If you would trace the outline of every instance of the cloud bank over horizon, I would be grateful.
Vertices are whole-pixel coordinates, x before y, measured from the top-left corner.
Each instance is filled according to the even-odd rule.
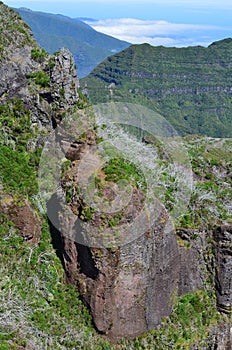
[[[202,46],[207,46],[214,41],[227,37],[229,32],[231,33],[231,28],[221,26],[209,25],[174,23],[162,20],[142,20],[131,18],[122,18],[118,19],[92,20],[84,21],[98,31],[102,33],[110,35],[119,39],[127,41],[133,44],[147,43],[157,47],[158,45],[180,47],[201,45]]]

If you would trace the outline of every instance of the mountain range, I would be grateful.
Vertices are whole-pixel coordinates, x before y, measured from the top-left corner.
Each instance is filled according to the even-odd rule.
[[[109,57],[95,68],[87,77],[81,80],[81,85],[84,92],[94,104],[111,101],[128,102],[141,104],[154,110],[164,116],[176,129],[181,135],[188,134],[202,134],[214,137],[231,137],[232,132],[232,40],[229,38],[213,43],[207,48],[201,46],[182,48],[153,47],[148,44],[133,45],[120,52]]]
[[[34,11],[24,8],[19,8],[14,10],[16,10],[24,20],[31,28],[35,37],[40,45],[42,47],[51,54],[63,47],[68,48],[73,54],[77,68],[79,78],[83,77],[90,73],[93,68],[107,57],[129,46],[130,44],[107,35],[97,32],[87,24],[77,18],[71,18],[66,16]]]
[[[201,46],[182,48],[169,48],[161,46],[155,47],[147,44],[137,45],[132,45],[96,31],[82,21],[86,19],[70,18],[66,16],[33,11],[23,8],[15,9],[30,26],[36,39],[42,47],[50,53],[57,51],[62,47],[68,47],[74,57],[83,92],[87,95],[92,103],[114,101],[138,103],[150,108],[164,116],[176,129],[181,135],[190,134],[202,134],[214,137],[232,137],[232,110],[231,69],[232,39],[228,38],[211,44],[206,48]]]

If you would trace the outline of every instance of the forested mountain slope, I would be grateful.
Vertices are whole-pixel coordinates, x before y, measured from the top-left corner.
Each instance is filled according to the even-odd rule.
[[[232,137],[232,39],[226,39],[212,44],[207,48],[201,47],[176,48],[154,47],[147,44],[139,45],[134,45],[108,58],[94,69],[89,76],[81,80],[81,85],[84,91],[93,103],[112,101],[122,101],[142,104],[160,113],[175,127],[180,134],[201,134],[216,137]]]
[[[17,11],[31,28],[35,37],[40,45],[42,47],[51,54],[63,47],[68,48],[73,54],[78,71],[79,78],[85,76],[98,64],[113,53],[120,51],[129,46],[130,44],[107,35],[97,32],[88,25],[77,19],[70,18],[66,16],[34,11],[20,7]]]

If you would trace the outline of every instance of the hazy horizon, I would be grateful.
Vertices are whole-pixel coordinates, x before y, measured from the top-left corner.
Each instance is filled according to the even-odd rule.
[[[86,22],[98,31],[132,43],[137,44],[146,42],[152,45],[177,46],[175,47],[200,45],[206,46],[215,41],[232,36],[231,14],[232,10],[232,3],[227,0],[223,0],[219,3],[214,0],[199,1],[201,0],[189,1],[179,0],[175,1],[169,0],[145,0],[145,2],[129,0],[113,0],[109,1],[103,0],[93,0],[81,1],[69,0],[65,2],[62,0],[47,0],[46,2],[34,0],[26,1],[14,0],[4,1],[8,5],[12,7],[25,7],[35,11],[39,11],[65,15],[72,18],[83,17],[95,20]]]

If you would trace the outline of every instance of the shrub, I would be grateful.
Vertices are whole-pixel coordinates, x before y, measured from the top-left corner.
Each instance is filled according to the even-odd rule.
[[[31,51],[31,58],[40,63],[44,62],[45,59],[48,54],[47,53],[44,49],[37,48],[33,48]]]
[[[40,86],[43,87],[48,87],[50,83],[50,78],[46,73],[42,71],[38,71],[38,72],[31,73],[28,77],[34,79],[35,83]]]

